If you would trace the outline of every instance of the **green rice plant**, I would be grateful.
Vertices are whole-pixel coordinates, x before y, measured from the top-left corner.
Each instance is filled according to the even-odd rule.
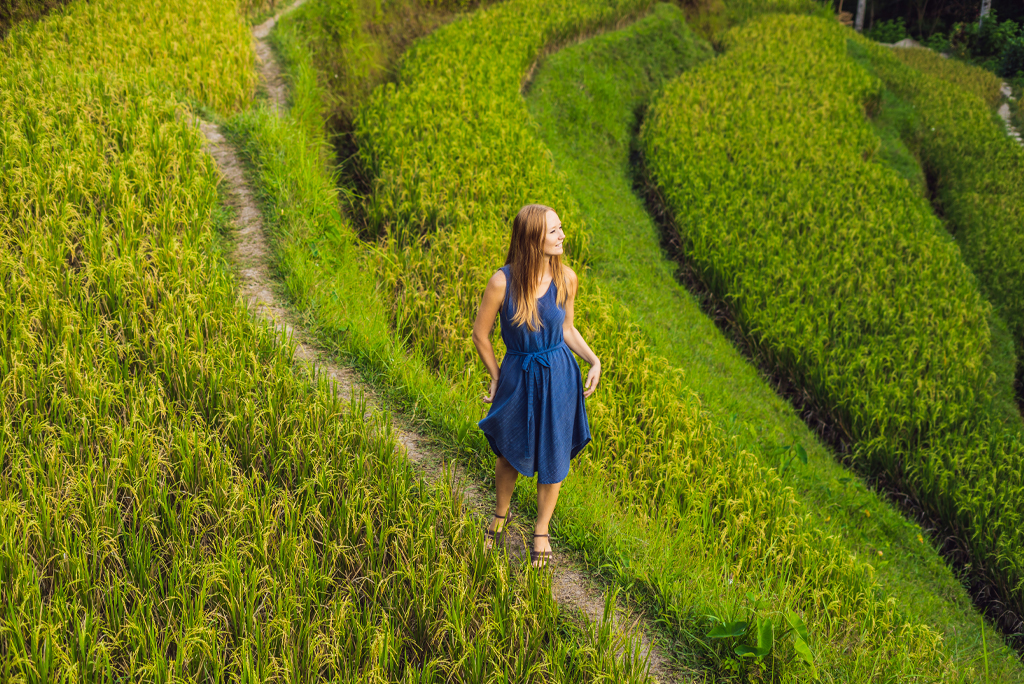
[[[15,54],[22,56],[20,77],[25,80],[70,78],[58,66],[73,61],[82,73],[108,74],[126,64],[138,66],[132,82],[141,84],[158,97],[169,98],[174,93],[222,114],[249,103],[256,81],[247,26],[238,22],[233,9],[216,12],[191,11],[190,6],[159,0],[144,6],[134,3],[92,3],[50,16],[44,21],[22,27],[8,36],[3,46],[5,57]],[[14,84],[5,84],[4,89],[12,94],[18,92]],[[224,36],[223,42],[208,40],[213,35]]]
[[[881,43],[896,43],[908,37],[905,21],[903,17],[899,17],[895,19],[880,21],[872,25],[872,27],[865,32],[865,36],[870,39]]]
[[[321,338],[348,354],[394,398],[423,420],[476,472],[486,473],[492,462],[484,439],[473,426],[482,408],[476,399],[485,375],[464,333],[484,281],[501,262],[510,214],[529,198],[554,203],[568,227],[579,217],[570,195],[535,136],[519,92],[523,76],[546,45],[613,23],[644,7],[577,4],[554,9],[531,2],[512,2],[475,12],[416,43],[405,56],[398,84],[383,86],[360,112],[356,132],[363,164],[375,187],[367,202],[370,230],[380,238],[379,247],[368,248],[337,210],[338,194],[321,165],[323,140],[302,112],[313,111],[322,82],[309,73],[310,56],[285,20],[280,38],[296,76],[296,113],[286,122],[258,112],[232,121],[233,133],[245,141],[264,204],[264,214],[277,238],[278,266],[297,306],[313,321]],[[563,487],[556,533],[585,556],[587,563],[642,602],[672,640],[681,662],[703,666],[722,679],[756,671],[730,649],[707,647],[708,614],[721,615],[730,606],[781,627],[786,609],[805,617],[815,665],[824,679],[837,680],[927,679],[957,681],[971,677],[972,666],[951,660],[929,628],[907,623],[894,602],[886,600],[871,580],[871,566],[853,558],[836,538],[811,527],[783,481],[716,428],[665,361],[652,352],[621,306],[589,283],[580,295],[580,327],[606,360],[604,394],[587,405],[597,439]],[[790,641],[780,640],[762,671],[781,681],[801,681],[809,672]],[[771,598],[758,608],[747,604],[748,590]],[[575,254],[585,254],[585,235],[576,230]],[[519,497],[517,505],[528,510],[530,496]]]
[[[916,152],[929,179],[934,202],[961,249],[963,257],[977,277],[983,293],[1005,321],[1014,340],[1018,359],[1024,358],[1024,260],[1019,258],[1024,242],[1024,149],[1006,134],[1003,123],[989,109],[1001,100],[999,79],[986,70],[952,59],[945,59],[927,50],[895,50],[892,55],[873,45],[864,44],[872,66],[886,86],[916,109],[919,126],[906,132],[907,144]]]
[[[72,4],[66,13],[14,31],[0,49],[0,340],[0,650],[4,681],[310,681],[314,680],[443,681],[466,678],[467,652],[484,679],[515,672],[521,681],[647,680],[629,640],[592,637],[556,608],[546,577],[485,550],[478,521],[467,515],[450,482],[431,488],[415,477],[383,415],[364,419],[365,404],[343,404],[332,386],[295,371],[292,345],[242,307],[218,246],[227,217],[218,206],[218,173],[182,100],[191,97],[223,111],[248,101],[254,81],[249,36],[233,2],[141,4]],[[184,25],[205,28],[198,54],[222,56],[219,64],[201,65],[171,32]],[[222,71],[236,57],[237,72]]]
[[[878,98],[881,83],[847,56],[848,30],[829,22],[797,16],[760,19],[729,34],[730,51],[722,58],[678,78],[653,107],[642,134],[645,156],[677,225],[687,253],[708,286],[725,301],[748,340],[768,366],[787,376],[836,427],[855,465],[902,488],[964,546],[976,577],[993,587],[1008,608],[1006,627],[1024,610],[1024,550],[1018,506],[1024,455],[1019,438],[1020,420],[1007,421],[992,408],[999,383],[990,321],[998,322],[959,250],[925,201],[892,170],[871,160],[880,143],[862,114],[865,106]]]

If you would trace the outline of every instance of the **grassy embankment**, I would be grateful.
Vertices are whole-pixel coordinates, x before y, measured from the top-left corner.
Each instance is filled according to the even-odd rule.
[[[381,88],[359,116],[356,134],[375,192],[367,204],[368,226],[382,238],[377,249],[368,248],[338,214],[331,182],[319,165],[315,118],[317,81],[293,24],[283,21],[280,39],[296,73],[296,117],[307,124],[276,130],[270,120],[238,120],[235,131],[246,139],[278,242],[279,266],[292,295],[323,338],[354,359],[396,401],[416,412],[475,472],[486,474],[492,459],[475,425],[484,373],[464,332],[485,279],[501,261],[509,216],[525,198],[538,195],[562,208],[568,226],[580,216],[567,190],[533,133],[518,87],[532,60],[547,45],[613,21],[635,9],[578,3],[555,11],[532,3],[514,2],[473,14],[418,42],[403,60],[399,83]],[[887,678],[961,681],[972,676],[972,665],[953,661],[927,628],[904,623],[894,602],[876,592],[868,564],[854,560],[837,540],[807,526],[806,516],[777,477],[709,421],[696,398],[682,393],[677,376],[663,359],[651,354],[639,331],[590,283],[581,294],[580,326],[607,360],[605,386],[589,407],[597,439],[594,448],[578,460],[560,501],[557,529],[562,546],[579,549],[589,564],[631,591],[671,636],[677,661],[723,679],[763,672],[784,681],[805,679],[809,671],[795,650],[809,642],[822,677],[827,680]],[[757,641],[757,630],[771,643],[761,658],[738,658],[733,647]],[[788,628],[786,617],[806,617],[810,632],[805,643]],[[738,636],[718,638],[712,613],[738,630]],[[522,484],[517,506],[530,506],[529,483]],[[318,10],[315,0],[297,16]],[[293,142],[305,137],[306,154]]]
[[[688,254],[709,289],[728,303],[733,317],[749,343],[773,370],[787,377],[850,445],[848,460],[908,496],[941,526],[951,553],[1011,610],[1001,616],[1010,632],[1022,599],[1021,497],[1021,445],[999,407],[999,387],[1005,385],[989,325],[994,316],[958,249],[926,202],[896,171],[871,159],[881,143],[863,114],[865,104],[877,99],[882,85],[846,55],[850,31],[821,20],[790,18],[758,21],[728,36],[729,52],[722,58],[683,75],[667,88],[644,124],[645,156],[672,212]]]
[[[852,478],[788,404],[730,342],[676,277],[679,265],[662,251],[662,233],[637,193],[642,173],[634,157],[643,109],[665,82],[708,57],[707,48],[688,33],[681,12],[668,5],[660,5],[655,15],[627,29],[606,34],[565,49],[546,59],[530,84],[526,101],[540,134],[580,205],[580,216],[590,228],[588,276],[597,278],[604,290],[629,305],[630,314],[658,352],[683,371],[685,391],[695,391],[717,424],[734,434],[767,465],[779,465],[783,445],[802,444],[810,459],[807,467],[794,460],[785,475],[820,526],[841,534],[854,552],[874,561],[879,584],[896,599],[907,619],[939,628],[949,647],[968,660],[981,660],[984,653],[980,618],[967,595],[931,543],[924,544],[921,527],[908,523],[897,509]],[[891,133],[883,160],[915,179],[924,195],[923,175],[914,157],[901,145],[898,131]],[[1024,673],[1011,650],[1004,648],[994,679],[1000,681],[1024,680]],[[989,633],[987,649],[999,640]],[[883,116],[892,118],[892,108],[885,108]]]
[[[329,386],[310,383],[292,368],[292,349],[242,307],[219,249],[226,218],[217,201],[218,176],[182,101],[203,102],[211,112],[228,115],[249,104],[255,80],[250,35],[233,2],[174,3],[76,3],[36,24],[16,27],[0,48],[0,492],[0,665],[4,681],[252,681],[362,678],[366,681],[480,681],[496,672],[523,681],[592,681],[600,676],[641,682],[630,652],[616,660],[621,644],[608,629],[591,636],[560,615],[540,576],[511,567],[483,551],[480,530],[446,489],[431,489],[416,480],[381,417],[364,422],[361,407],[343,407]]]

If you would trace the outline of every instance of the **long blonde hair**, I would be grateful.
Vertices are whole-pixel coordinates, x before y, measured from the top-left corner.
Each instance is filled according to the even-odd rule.
[[[510,266],[511,282],[507,284],[506,299],[512,294],[515,307],[512,323],[516,325],[526,325],[531,332],[542,326],[537,304],[538,275],[543,271],[544,259],[550,258],[553,281],[551,285],[556,287],[558,305],[564,308],[568,295],[568,285],[559,254],[548,258],[542,250],[547,230],[546,215],[552,208],[538,204],[529,204],[520,209],[513,221],[510,244],[505,263]]]

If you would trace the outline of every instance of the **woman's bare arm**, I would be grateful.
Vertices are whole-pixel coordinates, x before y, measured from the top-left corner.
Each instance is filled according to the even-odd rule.
[[[484,402],[488,403],[492,401],[496,388],[500,370],[494,354],[493,347],[489,337],[500,307],[505,295],[506,285],[505,273],[499,270],[488,281],[473,328],[473,340],[478,352],[492,379],[490,385],[489,394],[482,397]]]
[[[599,358],[594,353],[574,325],[574,302],[576,293],[578,289],[578,279],[574,271],[568,267],[564,267],[567,272],[567,278],[569,285],[569,291],[565,307],[565,318],[563,324],[563,336],[566,343],[573,352],[591,366],[585,384],[584,396],[588,397],[592,395],[600,382],[601,366]]]

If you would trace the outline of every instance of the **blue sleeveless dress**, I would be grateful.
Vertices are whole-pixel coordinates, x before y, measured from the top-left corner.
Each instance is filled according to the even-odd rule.
[[[573,353],[564,342],[562,327],[566,311],[557,304],[557,293],[554,281],[537,302],[542,326],[532,333],[526,326],[514,326],[511,321],[515,311],[511,289],[512,279],[507,265],[501,268],[506,277],[506,296],[499,313],[502,338],[508,350],[501,363],[498,382],[489,414],[478,423],[495,453],[504,458],[522,474],[531,478],[536,472],[539,484],[554,484],[562,481],[568,473],[571,459],[592,440],[584,404],[581,369]]]

